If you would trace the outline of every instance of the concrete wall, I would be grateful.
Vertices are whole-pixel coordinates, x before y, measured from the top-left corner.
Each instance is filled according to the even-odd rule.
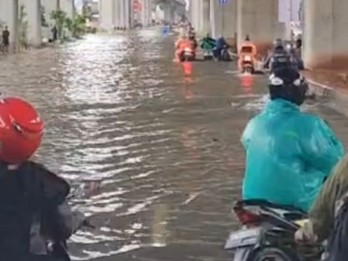
[[[113,30],[114,26],[114,21],[113,17],[114,13],[114,1],[112,0],[100,0],[99,5],[100,15],[99,28],[103,30],[109,31]]]
[[[23,22],[19,29],[20,33],[19,38],[23,40],[26,40],[28,44],[35,46],[40,46],[42,42],[41,18],[41,10],[40,12],[41,4],[41,0],[19,0],[19,18],[21,15],[21,9],[23,6],[23,14],[26,15],[22,18]],[[22,24],[27,23],[27,28],[24,28]],[[27,39],[23,39],[24,36]]]
[[[303,49],[305,65],[308,68],[326,67],[329,68],[346,68],[348,61],[348,36],[347,32],[348,24],[348,17],[347,13],[348,7],[348,1],[336,0],[306,0],[304,3],[304,51]]]
[[[279,21],[283,23],[288,23],[291,21],[300,21],[299,17],[300,5],[302,0],[279,0]]]
[[[68,18],[74,19],[76,13],[74,0],[60,0],[60,7],[62,11],[66,12]]]
[[[41,4],[43,7],[45,11],[45,17],[46,21],[48,24],[50,28],[52,28],[54,24],[54,21],[50,18],[51,12],[57,10],[59,6],[59,1],[57,0],[41,0]]]
[[[14,47],[18,39],[18,14],[19,4],[18,0],[0,0],[0,21],[5,25],[3,26],[8,26],[8,28],[10,32],[10,41]]]
[[[238,40],[238,46],[243,42],[246,35],[249,35],[251,39],[261,50],[267,48],[271,45],[278,33],[279,28],[278,19],[278,0],[238,0],[238,12],[237,14],[238,18],[237,22]]]
[[[141,23],[145,26],[147,26],[151,24],[151,19],[152,5],[152,1],[150,0],[142,0],[141,18]]]
[[[236,34],[237,30],[237,0],[230,1],[226,4],[222,5],[218,3],[220,2],[215,0],[210,0],[210,16],[211,32],[213,37],[217,37],[222,34],[226,38],[234,38]]]

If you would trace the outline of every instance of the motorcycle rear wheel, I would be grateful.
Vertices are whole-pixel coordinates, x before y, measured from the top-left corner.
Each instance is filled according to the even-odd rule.
[[[300,259],[291,251],[284,250],[279,248],[272,247],[268,247],[266,248],[260,249],[250,256],[249,255],[248,261],[300,261]]]

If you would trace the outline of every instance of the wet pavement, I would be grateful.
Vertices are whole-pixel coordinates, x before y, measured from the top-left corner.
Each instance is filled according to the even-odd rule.
[[[259,75],[254,78],[240,78],[235,72],[235,65],[231,63],[199,62],[184,65],[173,63],[173,39],[160,37],[156,30],[143,30],[128,36],[89,36],[84,40],[55,49],[32,50],[28,53],[4,57],[0,57],[0,88],[5,95],[21,95],[37,105],[47,125],[47,134],[37,159],[65,177],[75,186],[93,180],[101,181],[101,187],[97,194],[89,197],[75,198],[72,204],[92,217],[97,229],[81,231],[72,238],[70,246],[74,260],[137,260],[170,261],[187,260],[216,261],[229,260],[222,247],[229,231],[238,225],[231,214],[231,203],[239,197],[244,157],[239,140],[245,124],[265,103],[265,78]],[[305,108],[321,113],[331,124],[340,137],[348,144],[348,120],[319,104],[312,104]]]

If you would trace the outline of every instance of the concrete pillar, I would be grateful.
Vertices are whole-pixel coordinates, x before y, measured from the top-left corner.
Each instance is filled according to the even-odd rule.
[[[23,35],[18,37],[26,37],[28,44],[35,46],[41,46],[42,42],[41,21],[41,1],[39,0],[19,0],[19,5],[20,3],[19,10],[19,17],[21,12],[20,11],[22,8],[24,14],[27,16],[22,17],[22,25],[18,25],[21,27],[19,31],[25,30],[27,31],[20,32],[24,34]],[[27,23],[27,28],[24,28],[24,23]]]
[[[18,41],[18,22],[19,4],[18,0],[0,0],[0,21],[2,22],[3,26],[3,27],[7,26],[10,32],[10,43],[14,50],[16,50],[17,45]]]
[[[191,0],[192,4],[192,10],[193,14],[192,21],[193,26],[198,34],[203,34],[210,33],[211,30],[210,25],[210,0]]]
[[[202,7],[202,14],[201,29],[202,33],[206,34],[207,33],[211,33],[210,16],[210,0],[203,0]]]
[[[133,28],[134,22],[134,13],[133,4],[133,0],[123,0],[125,8],[125,16],[126,28],[130,29]]]
[[[151,1],[149,0],[142,0],[142,7],[141,12],[142,24],[145,26],[149,26],[151,22]]]
[[[124,0],[119,0],[120,8],[120,10],[119,15],[120,15],[119,19],[120,23],[120,27],[125,28],[129,27],[126,25],[128,24],[127,19],[126,10],[127,12],[126,7],[126,1]]]
[[[262,52],[266,49],[271,45],[275,38],[278,33],[278,0],[238,0],[237,5],[237,24],[238,46],[243,42],[246,35],[249,35],[251,39],[259,48]]]
[[[100,16],[99,25],[100,29],[108,31],[114,30],[113,29],[114,26],[113,23],[114,7],[113,9],[114,0],[100,0],[99,4],[99,8]]]
[[[73,19],[75,18],[76,11],[75,8],[75,4],[74,0],[60,0],[60,9],[66,13],[68,18]]]
[[[166,22],[170,22],[170,23],[174,22],[174,16],[175,12],[174,8],[170,5],[165,5],[164,8],[163,13],[164,11],[164,19]]]
[[[210,0],[210,16],[211,32],[213,37],[217,37],[222,34],[225,38],[234,39],[236,34],[237,28],[237,0],[231,0],[224,4],[220,4],[219,1],[214,0]],[[259,0],[262,2],[265,0]]]
[[[192,25],[198,33],[201,31],[202,21],[202,15],[203,17],[202,10],[202,4],[203,0],[192,0],[190,1],[190,5],[191,23]]]
[[[51,15],[52,11],[58,10],[60,5],[60,1],[56,0],[41,0],[41,4],[44,10],[45,14],[45,19],[48,24],[50,28],[52,28],[54,24],[54,22],[51,18]]]
[[[121,12],[122,10],[120,9],[121,5],[121,1],[116,1],[113,5],[113,23],[114,27],[118,28],[121,27],[121,23],[120,18]]]
[[[348,37],[347,33],[348,23],[348,18],[347,14],[348,6],[348,1],[336,0],[306,0],[304,3],[304,40],[303,38],[304,51],[303,49],[305,65],[308,68],[346,68],[348,60]]]

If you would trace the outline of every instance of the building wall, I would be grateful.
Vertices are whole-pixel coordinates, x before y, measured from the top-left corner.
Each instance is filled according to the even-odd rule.
[[[279,21],[284,23],[288,23],[291,21],[299,21],[299,14],[301,2],[303,0],[279,0]]]

